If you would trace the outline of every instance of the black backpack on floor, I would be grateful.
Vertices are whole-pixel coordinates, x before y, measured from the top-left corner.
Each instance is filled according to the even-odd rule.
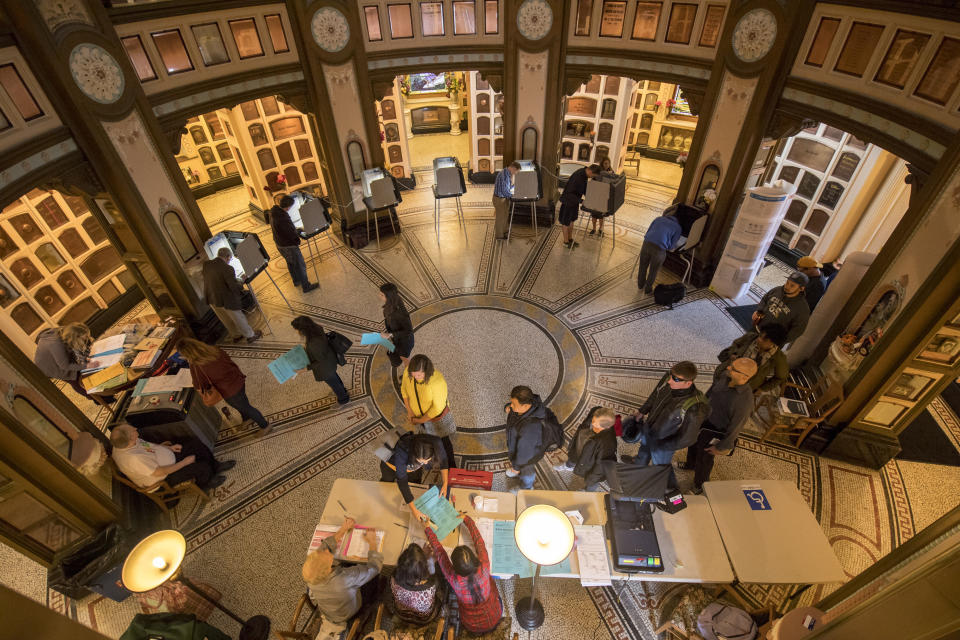
[[[655,302],[660,305],[666,306],[671,310],[674,304],[682,300],[686,293],[686,289],[684,283],[673,283],[671,284],[660,284],[655,286],[653,293]]]

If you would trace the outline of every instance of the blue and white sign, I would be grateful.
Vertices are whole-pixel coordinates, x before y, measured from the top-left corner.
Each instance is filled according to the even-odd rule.
[[[772,510],[772,507],[763,490],[759,487],[743,487],[742,490],[748,503],[750,506],[751,510]]]

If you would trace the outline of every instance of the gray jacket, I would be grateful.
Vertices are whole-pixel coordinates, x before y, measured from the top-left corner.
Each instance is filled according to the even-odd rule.
[[[240,310],[242,306],[242,287],[236,278],[236,273],[230,265],[218,257],[203,263],[202,271],[204,286],[204,294],[208,304],[230,310]]]
[[[44,375],[50,378],[69,381],[76,379],[86,362],[75,362],[70,351],[59,337],[57,328],[48,328],[40,333],[37,340],[37,347],[34,358],[34,362]]]
[[[346,567],[335,561],[332,571],[326,579],[312,584],[308,584],[309,595],[325,618],[335,623],[344,623],[360,610],[362,604],[359,592],[360,587],[376,577],[383,567],[383,556],[378,552],[371,550],[368,554],[366,565],[357,565]],[[336,549],[335,536],[329,536],[322,541],[321,548],[334,553]]]

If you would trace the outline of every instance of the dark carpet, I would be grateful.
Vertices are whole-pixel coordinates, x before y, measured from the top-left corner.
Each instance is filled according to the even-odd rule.
[[[897,458],[912,461],[953,466],[960,466],[960,453],[953,442],[942,430],[928,410],[924,410],[899,436],[901,451]]]
[[[755,304],[740,306],[728,307],[727,310],[738,324],[742,327],[745,332],[753,330],[752,319],[752,315],[758,306]]]
[[[941,392],[941,397],[957,416],[960,416],[960,384],[954,381]]]

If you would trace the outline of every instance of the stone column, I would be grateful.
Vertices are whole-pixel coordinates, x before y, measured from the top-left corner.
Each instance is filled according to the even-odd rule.
[[[22,53],[37,77],[43,78],[47,95],[89,162],[98,180],[117,208],[104,214],[112,232],[124,241],[123,258],[138,265],[159,306],[159,313],[179,313],[196,324],[209,311],[186,274],[187,263],[183,262],[161,220],[170,210],[178,214],[198,255],[191,262],[202,260],[202,243],[211,235],[183,178],[125,52],[101,3],[90,0],[66,0],[62,2],[21,2],[14,0],[0,0]]]
[[[788,3],[784,6],[772,0],[750,0],[730,10],[714,63],[678,195],[683,202],[691,206],[697,199],[699,180],[707,165],[716,165],[721,172],[717,188],[718,195],[701,247],[697,250],[693,278],[695,283],[705,285],[716,266],[738,207],[758,149],[773,119],[774,109],[804,34],[804,29],[796,26],[808,24],[812,3]]]

